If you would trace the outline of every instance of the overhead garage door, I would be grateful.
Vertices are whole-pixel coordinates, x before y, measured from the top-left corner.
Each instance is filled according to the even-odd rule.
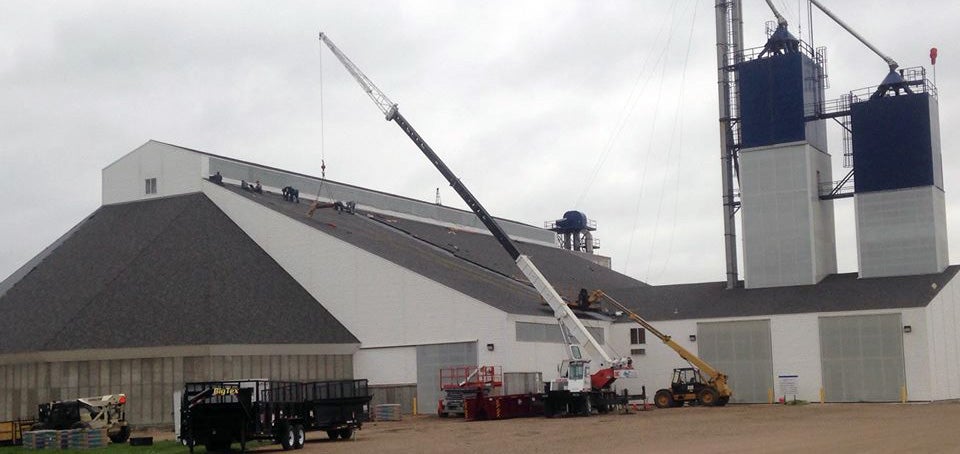
[[[901,314],[868,315],[833,317],[819,317],[821,359],[825,400],[833,402],[878,402],[899,400],[901,388],[905,383],[901,320]]]
[[[439,370],[444,367],[471,365],[477,365],[478,359],[477,342],[472,342],[426,345],[417,346],[417,401],[421,412],[429,412],[436,408],[436,404],[440,397]]]
[[[733,391],[731,402],[750,403],[761,403],[768,402],[768,391],[773,388],[773,373],[770,324],[768,319],[745,321],[698,323],[697,347],[699,356],[729,377],[729,384]]]

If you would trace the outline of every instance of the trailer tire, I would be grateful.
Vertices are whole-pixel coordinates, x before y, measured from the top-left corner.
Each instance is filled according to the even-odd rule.
[[[205,447],[207,452],[222,452],[230,450],[231,443],[230,439],[222,439],[218,438],[210,440],[205,443]]]
[[[112,443],[125,443],[130,436],[130,427],[126,425],[123,426],[120,426],[118,430],[114,431],[108,431],[108,436]]]
[[[341,439],[346,440],[351,439],[353,435],[354,431],[354,429],[350,427],[349,427],[338,430]]]
[[[284,451],[289,450],[294,448],[295,442],[295,437],[294,428],[287,422],[282,422],[280,426],[278,437],[281,446]]]
[[[672,394],[668,389],[662,389],[657,391],[654,398],[654,402],[657,408],[668,408],[676,406]]]
[[[327,430],[326,432],[328,436],[331,440],[337,440],[339,436],[339,430]]]
[[[305,442],[305,435],[304,426],[298,424],[293,427],[294,433],[294,449],[303,449]]]

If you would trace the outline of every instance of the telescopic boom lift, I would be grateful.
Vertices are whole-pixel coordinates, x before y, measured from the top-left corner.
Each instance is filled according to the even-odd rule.
[[[723,373],[673,340],[670,336],[661,332],[640,316],[615,299],[598,289],[591,296],[592,301],[605,298],[635,322],[639,324],[673,350],[683,359],[692,365],[692,368],[679,368],[674,370],[674,374],[670,389],[661,389],[655,394],[654,403],[661,408],[680,406],[685,402],[697,402],[706,406],[722,406],[726,404],[733,393],[727,382],[728,377]],[[703,375],[709,378],[704,381]]]
[[[582,388],[588,390],[592,387],[598,389],[606,387],[619,377],[633,376],[632,361],[627,358],[611,358],[528,257],[521,253],[501,227],[460,180],[445,164],[398,110],[397,104],[390,100],[323,32],[318,37],[335,55],[384,115],[386,120],[395,122],[440,172],[506,251],[554,312],[554,316],[560,324],[565,337],[568,331],[581,341],[585,340],[592,357],[602,359],[598,372],[592,375],[589,383],[585,379],[589,360],[582,357],[579,345],[568,343],[568,360],[564,361],[565,369],[562,374],[568,376],[565,385],[572,389]]]

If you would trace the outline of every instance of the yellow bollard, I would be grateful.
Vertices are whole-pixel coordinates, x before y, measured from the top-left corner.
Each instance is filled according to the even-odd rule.
[[[820,403],[823,404],[825,400],[825,392],[824,388],[821,387],[819,391],[819,393]]]
[[[774,402],[774,391],[772,388],[768,388],[768,402],[769,404],[773,404]]]
[[[908,397],[907,392],[907,388],[904,386],[902,386],[900,395],[901,397],[901,403],[907,403]]]
[[[417,399],[418,398],[414,396],[412,400],[412,413],[414,416],[418,415]]]

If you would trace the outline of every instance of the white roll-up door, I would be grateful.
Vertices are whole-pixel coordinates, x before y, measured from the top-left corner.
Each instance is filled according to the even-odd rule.
[[[819,317],[821,359],[825,400],[831,402],[873,402],[898,401],[905,382],[901,314],[886,314],[828,317]]]
[[[440,369],[444,367],[465,366],[477,366],[478,360],[477,342],[472,342],[425,345],[417,346],[417,388],[418,412],[423,413],[430,413],[435,411],[438,401],[441,397],[439,379]]]
[[[728,376],[733,393],[730,401],[737,403],[765,403],[769,401],[769,392],[773,387],[772,345],[769,319],[742,321],[697,323],[697,350],[700,357]]]

